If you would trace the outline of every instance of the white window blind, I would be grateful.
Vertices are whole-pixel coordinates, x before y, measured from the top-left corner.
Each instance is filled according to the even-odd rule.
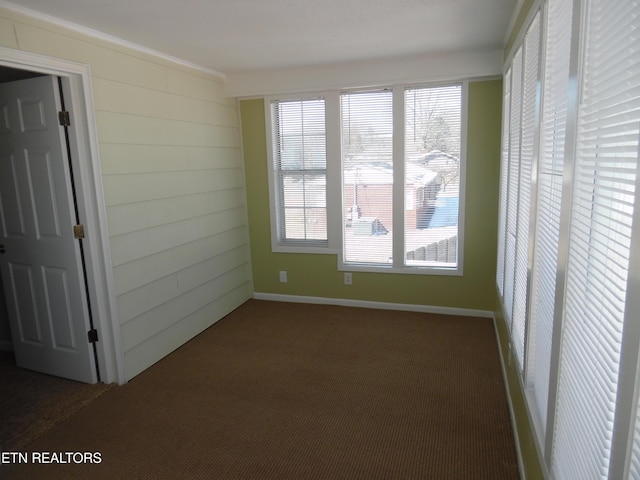
[[[506,223],[505,242],[505,266],[504,293],[504,307],[510,328],[512,328],[514,299],[515,277],[516,239],[518,204],[518,190],[520,167],[520,146],[522,99],[522,81],[523,59],[522,48],[519,48],[512,62],[511,94],[509,155],[508,166]]]
[[[529,343],[527,363],[527,386],[533,390],[536,408],[543,434],[546,424],[555,297],[563,171],[569,73],[569,63],[571,40],[572,0],[550,0],[547,9],[547,28],[545,54],[545,70],[540,135],[540,146],[536,216],[535,247],[533,258],[530,317],[529,324]]]
[[[392,263],[393,241],[393,101],[392,91],[382,91],[349,93],[341,94],[341,118],[343,185],[343,205],[346,211],[344,215],[343,250],[345,264],[377,265],[384,264],[388,265]]]
[[[624,121],[628,126],[628,135],[627,140],[629,144],[627,148],[628,156],[632,157],[631,149],[634,143],[633,137],[636,136],[636,147],[640,141],[638,130],[634,131],[633,124],[640,125],[640,86],[638,80],[640,76],[640,2],[636,2],[626,5],[615,5],[622,10],[618,15],[625,17],[618,26],[621,30],[618,35],[624,38],[624,52],[619,52],[624,55],[626,69],[620,82],[626,83],[626,91],[618,93],[613,97],[619,99],[623,98],[628,107]],[[631,446],[629,466],[629,479],[640,479],[640,391],[636,399],[636,415]],[[637,311],[630,310],[627,314],[626,321],[637,321]],[[636,371],[636,388],[640,388],[640,364]],[[640,208],[637,189],[634,198],[634,209]],[[637,147],[636,168],[640,168],[639,164],[640,147]],[[637,279],[638,272],[636,262],[636,271],[629,274],[635,274]],[[639,225],[635,225],[634,230],[637,235]],[[633,296],[639,292],[630,291]],[[638,216],[636,211],[635,216],[637,222]],[[636,178],[636,187],[638,184],[638,178]],[[624,141],[621,134],[620,140]],[[633,240],[637,243],[637,237]],[[622,93],[623,97],[618,96]]]
[[[511,68],[509,68],[505,74],[503,81],[503,104],[501,154],[500,173],[499,211],[498,226],[497,276],[496,278],[499,295],[504,298],[505,265],[505,245],[506,237],[508,185],[509,155],[510,123],[511,93]]]
[[[529,227],[531,204],[531,193],[532,169],[534,157],[538,111],[538,85],[540,50],[540,24],[539,13],[537,13],[530,25],[526,35],[524,45],[522,101],[521,137],[520,141],[519,176],[516,189],[518,197],[517,212],[514,293],[512,321],[512,334],[514,353],[519,362],[520,368],[524,366],[525,335],[527,318],[527,300],[529,261]]]
[[[405,90],[405,176],[404,180],[405,198],[405,226],[404,251],[406,264],[412,266],[456,266],[458,257],[458,231],[460,184],[460,170],[462,85],[453,85],[444,87],[413,88]]]
[[[635,190],[640,129],[640,52],[638,38],[640,26],[640,8],[637,1],[619,0],[591,0],[588,4],[581,101],[579,106],[572,209],[570,231],[562,341],[560,359],[552,469],[557,479],[608,478],[615,411],[621,341],[627,284],[633,207],[636,203]]]
[[[629,467],[629,479],[640,479],[640,398],[639,396],[638,403],[636,406],[636,413],[635,424],[633,432],[633,441],[631,451],[631,455]]]
[[[277,230],[277,243],[287,245],[297,244],[327,246],[326,169],[325,99],[310,99],[308,100],[279,100],[271,103],[272,140]]]

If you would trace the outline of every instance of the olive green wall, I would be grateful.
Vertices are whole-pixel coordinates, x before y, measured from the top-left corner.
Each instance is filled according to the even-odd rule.
[[[538,0],[524,0],[515,20],[513,28],[509,34],[505,48],[505,59],[507,58],[520,34],[522,33],[524,25],[533,7],[541,2]]]
[[[264,104],[262,99],[241,100],[240,105],[241,112],[254,290],[260,293],[292,295],[355,300],[494,311],[499,167],[500,147],[502,82],[498,80],[472,82],[469,87],[466,209],[465,218],[464,275],[460,277],[446,276],[353,272],[353,285],[345,287],[342,272],[337,271],[337,255],[313,254],[274,253],[271,249]],[[279,283],[279,270],[288,271],[288,283]]]
[[[535,445],[534,438],[528,415],[524,393],[520,379],[520,372],[509,348],[509,334],[496,291],[495,297],[496,301],[495,321],[496,331],[501,353],[501,360],[504,365],[506,386],[508,390],[516,433],[526,480],[544,480],[538,453]]]

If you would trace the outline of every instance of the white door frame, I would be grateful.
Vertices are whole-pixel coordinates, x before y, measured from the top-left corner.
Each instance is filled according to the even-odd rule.
[[[80,218],[85,227],[86,236],[83,241],[88,288],[94,325],[100,336],[96,345],[101,382],[126,384],[125,362],[116,301],[101,170],[92,89],[90,66],[8,48],[0,47],[0,65],[17,69],[37,72],[61,77],[66,108],[70,111],[72,122],[69,132],[73,172]]]

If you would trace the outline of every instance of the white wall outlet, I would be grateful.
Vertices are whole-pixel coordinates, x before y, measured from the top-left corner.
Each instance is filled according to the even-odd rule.
[[[279,274],[280,283],[287,283],[288,280],[287,275],[287,271],[280,271]]]
[[[347,285],[352,285],[352,273],[350,272],[345,272],[344,275],[344,284]]]

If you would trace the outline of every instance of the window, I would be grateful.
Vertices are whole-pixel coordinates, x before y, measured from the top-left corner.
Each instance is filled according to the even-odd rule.
[[[514,296],[516,273],[516,240],[518,213],[518,195],[520,168],[520,148],[522,101],[522,48],[519,48],[513,60],[511,75],[511,93],[509,141],[508,157],[502,160],[507,164],[506,184],[502,186],[506,193],[507,202],[506,219],[506,226],[504,244],[505,264],[510,268],[505,268],[504,281],[504,292],[503,303],[510,330],[513,334],[513,322]]]
[[[266,99],[268,138],[272,239],[273,251],[339,254],[338,268],[349,270],[457,275],[462,273],[462,219],[464,193],[466,82],[451,85],[412,87],[399,86],[376,90],[324,93],[322,98]]]
[[[525,331],[527,311],[527,306],[529,263],[529,253],[531,240],[530,231],[531,197],[532,172],[534,165],[534,159],[537,155],[536,142],[537,138],[535,125],[539,103],[539,94],[538,87],[539,83],[540,37],[540,17],[539,12],[534,18],[526,34],[523,53],[522,128],[520,143],[520,174],[518,190],[518,218],[516,240],[516,264],[512,326],[515,342],[516,354],[520,362],[520,368],[524,369],[525,343]]]
[[[344,262],[348,264],[391,264],[393,257],[393,182],[394,178],[393,163],[393,95],[391,91],[345,93],[341,97],[341,112],[343,188],[344,224],[343,242]]]
[[[275,212],[272,228],[275,246],[298,246],[327,247],[326,157],[325,103],[324,99],[298,100],[274,101],[270,104],[271,143],[270,150],[272,155],[271,170],[272,200]]]
[[[524,368],[529,263],[528,254],[530,247],[530,222],[532,173],[536,154],[536,125],[538,98],[540,43],[540,17],[537,13],[530,25],[524,38],[524,45],[518,48],[504,79],[504,90],[503,127],[499,231],[498,288],[503,300],[504,311],[511,333],[513,350],[520,369]]]
[[[503,103],[502,126],[500,178],[498,229],[498,244],[496,278],[497,290],[502,299],[505,295],[505,280],[506,270],[505,266],[507,217],[508,205],[507,187],[508,183],[509,161],[509,145],[511,122],[510,124],[511,106],[511,85],[512,69],[509,67],[503,78]]]
[[[540,129],[540,144],[536,214],[535,244],[531,282],[531,294],[528,339],[527,386],[533,393],[535,400],[532,410],[537,413],[533,416],[540,421],[540,435],[544,434],[547,425],[542,421],[547,415],[552,339],[561,209],[567,103],[572,17],[572,0],[551,0],[548,5],[548,19],[545,52],[545,71]]]
[[[405,203],[404,220],[404,249],[406,266],[427,266],[456,267],[458,262],[458,235],[461,168],[462,112],[462,85],[407,89],[405,93],[404,194]]]
[[[341,94],[341,114],[343,193],[343,263],[350,268],[366,267],[383,269],[390,268],[407,272],[437,271],[453,273],[460,272],[459,251],[461,198],[463,125],[462,121],[463,85],[458,84],[445,86],[397,88],[393,90]]]

